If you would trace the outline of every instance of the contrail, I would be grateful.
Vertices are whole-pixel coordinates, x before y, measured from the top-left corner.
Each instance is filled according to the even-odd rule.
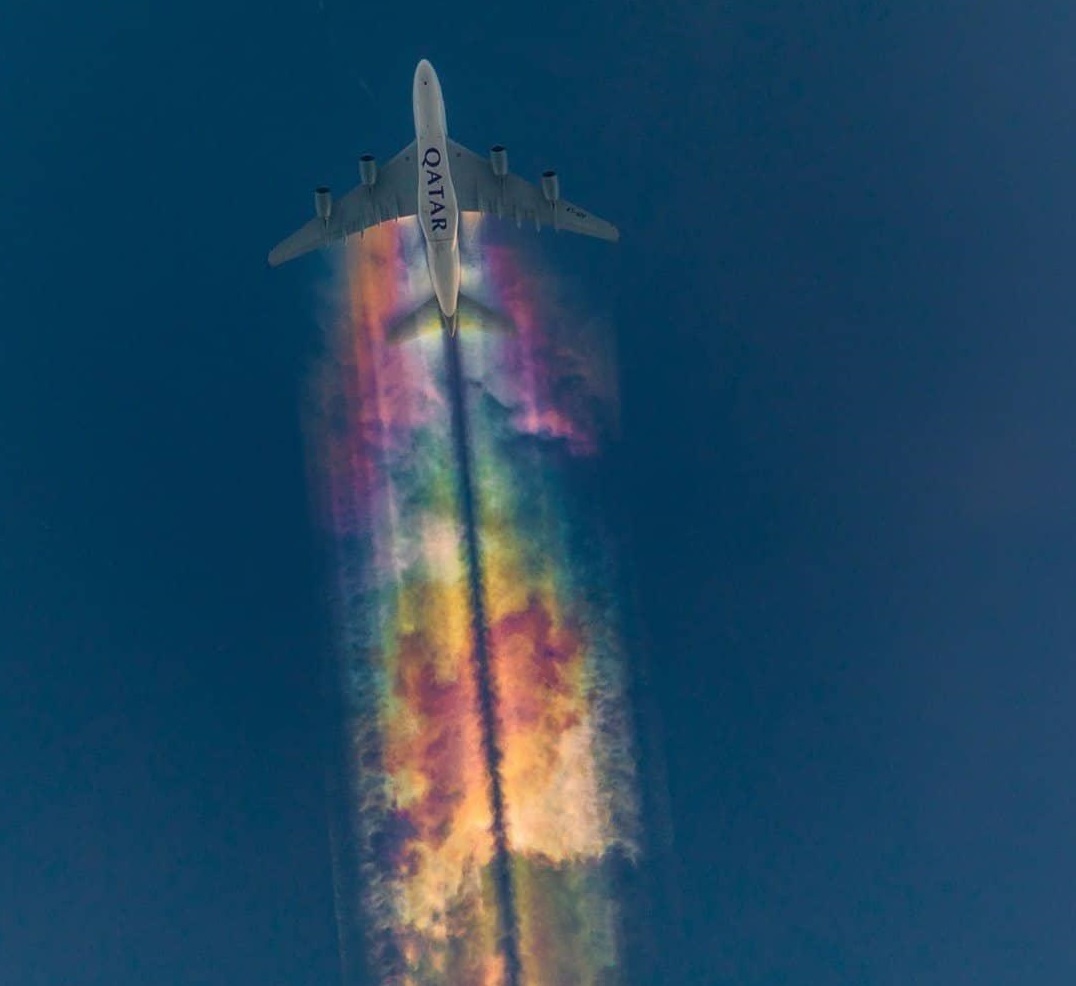
[[[453,340],[433,320],[406,342],[394,341],[393,326],[423,303],[428,286],[418,225],[405,222],[372,231],[348,248],[330,301],[329,353],[318,369],[314,450],[332,562],[335,652],[338,658],[342,730],[336,869],[344,981],[397,986],[624,986],[642,976],[636,944],[645,917],[633,918],[641,842],[624,636],[610,542],[595,485],[607,404],[600,363],[577,316],[559,302],[556,280],[483,227],[472,227],[462,247],[470,295],[511,324],[511,331],[492,331],[484,316]]]
[[[502,948],[506,966],[506,986],[519,986],[521,967],[518,936],[518,921],[515,904],[501,767],[502,755],[499,743],[496,687],[491,668],[489,636],[481,555],[479,544],[472,457],[468,432],[467,412],[458,336],[442,328],[456,458],[460,504],[467,562],[474,648],[473,659],[482,725],[482,744],[488,771],[494,844],[494,868],[497,887]]]

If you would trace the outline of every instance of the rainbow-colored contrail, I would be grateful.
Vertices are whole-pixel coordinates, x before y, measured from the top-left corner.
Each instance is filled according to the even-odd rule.
[[[607,986],[618,981],[624,943],[613,870],[639,852],[633,749],[625,702],[625,664],[608,561],[585,494],[585,462],[599,451],[605,405],[566,329],[571,323],[517,252],[472,217],[464,217],[464,293],[508,317],[512,331],[463,322],[456,341],[442,334],[438,323],[403,344],[387,342],[394,322],[417,309],[429,293],[418,227],[411,221],[378,228],[350,244],[338,279],[328,356],[318,374],[317,468],[333,545],[337,635],[347,750],[337,884],[345,945],[361,926],[364,952],[383,983],[404,986]]]

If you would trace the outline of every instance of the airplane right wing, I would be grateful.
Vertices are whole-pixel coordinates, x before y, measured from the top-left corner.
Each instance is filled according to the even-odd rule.
[[[538,226],[544,225],[614,242],[619,238],[619,232],[615,226],[558,197],[554,203],[548,200],[541,189],[515,174],[496,175],[489,160],[450,139],[448,145],[452,177],[461,211],[479,212],[534,222]]]
[[[333,203],[326,219],[315,217],[276,246],[268,255],[269,265],[275,266],[391,219],[415,215],[417,211],[417,170],[415,145],[413,141],[380,169],[372,185],[361,184]]]

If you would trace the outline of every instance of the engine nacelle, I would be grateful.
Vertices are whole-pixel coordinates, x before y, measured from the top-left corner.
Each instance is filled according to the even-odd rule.
[[[552,170],[548,170],[542,173],[541,182],[541,186],[542,192],[547,201],[551,203],[557,202],[560,196],[559,181],[557,173]]]
[[[376,183],[378,170],[376,161],[373,155],[369,154],[365,154],[360,157],[359,167],[362,183],[367,186],[371,186]]]
[[[315,211],[318,218],[325,222],[328,220],[331,214],[332,202],[331,190],[323,185],[315,189],[314,195]]]
[[[500,177],[504,177],[508,172],[508,157],[506,148],[499,144],[493,146],[490,151],[490,161],[492,170],[495,176]]]

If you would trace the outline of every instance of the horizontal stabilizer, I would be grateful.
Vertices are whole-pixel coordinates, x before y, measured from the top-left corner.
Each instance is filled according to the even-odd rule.
[[[514,323],[505,315],[490,308],[475,300],[461,295],[458,301],[457,310],[452,320],[446,320],[441,312],[437,299],[433,297],[419,308],[393,323],[388,330],[388,341],[392,343],[402,343],[421,335],[444,327],[452,331],[479,329],[507,333],[514,332]]]

